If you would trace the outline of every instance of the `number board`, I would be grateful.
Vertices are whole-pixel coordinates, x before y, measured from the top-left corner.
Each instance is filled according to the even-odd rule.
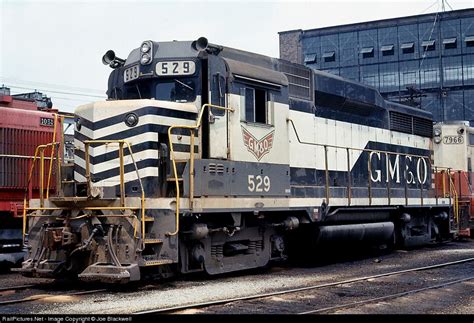
[[[138,78],[139,78],[139,66],[137,65],[135,65],[124,70],[124,83],[134,80]]]
[[[458,136],[452,135],[454,136],[444,136],[443,139],[443,143],[446,144],[463,144],[464,142],[464,140],[463,136]]]
[[[250,162],[241,162],[220,160],[216,162],[204,159],[205,160],[195,160],[194,196],[259,196],[291,196],[290,177],[290,166],[284,165]],[[189,171],[185,169],[184,176],[184,196],[189,196],[189,185],[187,185],[189,178]]]
[[[54,120],[53,118],[49,118],[41,117],[40,120],[40,126],[44,126],[53,127],[54,125]]]
[[[173,76],[190,75],[194,74],[196,69],[195,62],[191,61],[167,61],[163,62],[157,62],[155,69],[157,76]]]

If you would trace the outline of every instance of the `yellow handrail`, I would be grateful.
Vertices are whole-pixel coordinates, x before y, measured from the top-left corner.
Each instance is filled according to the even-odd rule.
[[[459,211],[458,198],[458,194],[453,180],[451,176],[451,173],[449,173],[449,177],[450,189],[451,193],[453,196],[453,211],[456,225],[459,227]]]
[[[120,173],[120,196],[121,206],[120,208],[114,207],[98,207],[97,209],[109,210],[118,209],[132,209],[125,207],[125,199],[124,192],[125,188],[124,183],[124,164],[123,160],[124,156],[123,151],[123,145],[126,145],[130,153],[130,156],[132,160],[140,186],[141,192],[141,208],[142,239],[146,238],[145,237],[145,195],[143,185],[133,153],[131,146],[128,141],[124,140],[84,140],[85,147],[86,169],[86,175],[88,190],[89,191],[91,184],[90,178],[89,155],[88,149],[91,144],[102,144],[119,143]],[[134,235],[136,238],[136,228],[134,228]]]
[[[44,149],[51,147],[53,151],[55,149],[53,148],[61,143],[55,142],[51,142],[51,143],[39,145],[36,147],[35,152],[29,174],[25,191],[23,207],[23,223],[22,227],[23,243],[25,238],[26,232],[26,214],[28,207],[27,201],[27,197],[29,189],[29,185],[31,181],[36,161],[38,157],[38,151],[40,154],[40,167],[41,165],[40,174],[41,178],[40,183],[40,207],[43,207],[44,201],[43,195],[44,189],[44,184],[43,180],[44,174]],[[50,159],[51,166],[54,160]]]
[[[52,146],[51,153],[50,162],[48,175],[46,193],[46,199],[50,198],[49,197],[49,190],[51,177],[52,171],[52,166],[53,162],[54,154],[55,149]],[[58,121],[58,114],[54,114],[54,118],[53,137],[52,142],[56,142],[57,123]],[[58,152],[58,159],[59,157],[59,150]]]
[[[85,210],[128,210],[140,209],[142,214],[141,222],[142,226],[141,231],[143,240],[145,236],[145,195],[143,185],[138,170],[131,146],[126,140],[89,140],[84,142],[85,146],[86,164],[86,177],[88,181],[88,192],[91,184],[90,179],[90,173],[88,147],[92,144],[101,144],[118,143],[120,151],[120,175],[121,207],[92,207],[82,208]],[[125,206],[124,185],[123,145],[126,145],[130,153],[131,158],[135,168],[141,191],[141,208]],[[26,189],[23,206],[23,243],[25,238],[26,233],[27,215],[27,211],[38,210],[56,210],[69,209],[67,208],[44,207],[44,197],[43,199],[44,184],[43,180],[44,174],[44,150],[48,147],[55,147],[61,143],[53,142],[48,144],[40,145],[36,148],[28,178],[27,187],[28,187],[31,180],[38,155],[40,152],[40,174],[41,178],[40,183],[40,207],[32,208],[28,208],[27,197],[28,188]],[[136,227],[134,227],[134,237],[136,237]],[[50,164],[52,166],[53,160],[51,159]],[[59,163],[59,152],[57,158]],[[58,162],[58,169],[60,166]],[[48,181],[48,188],[49,186],[49,179]]]
[[[184,125],[173,125],[168,128],[168,137],[171,155],[171,159],[173,167],[174,176],[176,188],[176,203],[175,226],[175,231],[166,233],[167,236],[171,236],[176,235],[179,231],[179,221],[180,199],[180,194],[179,183],[176,165],[176,161],[174,155],[174,151],[172,139],[172,130],[178,128],[191,130],[190,165],[190,208],[192,207],[194,178],[194,131],[198,130],[201,126],[202,118],[205,108],[214,108],[226,111],[233,112],[235,109],[215,105],[211,104],[204,104],[201,108],[199,112],[198,117],[194,126]]]

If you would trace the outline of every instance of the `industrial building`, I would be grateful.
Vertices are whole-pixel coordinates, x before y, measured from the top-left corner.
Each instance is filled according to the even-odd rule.
[[[280,43],[280,58],[301,64],[373,86],[379,90],[385,98],[393,101],[407,103],[431,112],[436,121],[467,120],[474,124],[474,9],[459,10],[351,24],[316,29],[283,31],[279,33]]]

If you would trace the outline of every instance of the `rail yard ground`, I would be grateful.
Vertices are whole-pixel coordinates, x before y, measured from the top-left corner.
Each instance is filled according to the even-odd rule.
[[[343,252],[312,265],[298,266],[286,264],[277,264],[267,269],[217,277],[195,276],[181,277],[159,282],[143,282],[139,284],[117,287],[104,285],[60,282],[46,279],[25,278],[15,273],[0,274],[0,314],[126,314],[153,313],[168,309],[166,313],[185,314],[336,314],[461,314],[474,315],[474,260],[436,268],[347,282],[354,279],[465,259],[474,258],[474,240],[445,243],[413,250],[397,250],[390,252],[371,250],[361,253]],[[283,294],[236,301],[228,299],[305,287],[318,286],[314,288]],[[196,306],[196,304],[216,300],[228,300],[220,304],[205,306]],[[340,284],[328,286],[323,284],[345,282]],[[171,310],[179,305],[183,308]]]

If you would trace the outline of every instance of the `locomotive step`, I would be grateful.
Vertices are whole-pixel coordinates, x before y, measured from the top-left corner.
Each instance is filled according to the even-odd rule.
[[[167,181],[171,181],[172,182],[176,180],[175,178],[167,178]],[[183,181],[183,178],[178,178],[178,181]]]
[[[161,259],[159,260],[151,260],[145,261],[143,262],[143,266],[157,266],[162,265],[169,264],[173,263],[173,261],[169,259]]]
[[[161,239],[149,238],[145,238],[144,241],[145,244],[159,244],[163,243],[163,240]]]

